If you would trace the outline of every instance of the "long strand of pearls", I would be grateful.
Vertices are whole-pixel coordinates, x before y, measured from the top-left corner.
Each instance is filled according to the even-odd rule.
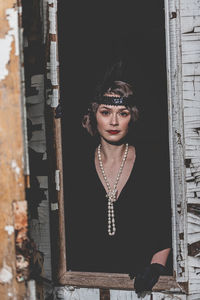
[[[127,142],[126,146],[122,161],[116,179],[115,183],[112,190],[104,170],[101,155],[101,144],[99,144],[97,151],[98,155],[99,165],[104,179],[107,187],[108,188],[108,192],[106,195],[106,196],[108,199],[108,233],[110,236],[114,235],[116,231],[115,220],[114,211],[114,207],[113,203],[117,200],[117,187],[120,177],[122,173],[125,162],[127,158],[128,152],[128,144]]]

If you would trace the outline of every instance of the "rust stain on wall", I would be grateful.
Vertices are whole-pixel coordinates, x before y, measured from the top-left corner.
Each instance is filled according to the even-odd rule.
[[[20,282],[28,279],[29,277],[29,266],[31,255],[30,256],[31,250],[31,248],[29,244],[29,240],[27,236],[28,223],[27,222],[27,202],[25,201],[14,201],[13,203],[14,219],[15,236],[16,250],[16,269],[17,275],[16,277],[18,282]]]
[[[23,242],[23,240],[27,238],[26,233],[27,235],[27,225],[28,227],[27,218],[27,202],[25,201],[14,201],[13,204],[14,214],[15,226],[15,230],[17,233],[16,238],[16,242],[19,244]]]

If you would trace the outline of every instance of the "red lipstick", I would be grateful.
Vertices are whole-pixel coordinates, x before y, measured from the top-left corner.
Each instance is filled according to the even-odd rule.
[[[112,135],[119,133],[119,130],[108,130],[109,135],[110,134],[114,134]]]

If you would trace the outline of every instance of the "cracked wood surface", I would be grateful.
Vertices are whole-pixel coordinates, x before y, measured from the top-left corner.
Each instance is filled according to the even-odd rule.
[[[18,18],[17,1],[10,0],[6,1],[0,1],[0,64],[0,142],[0,164],[1,168],[0,185],[0,209],[1,213],[0,224],[0,291],[1,299],[25,299],[26,291],[24,283],[17,283],[16,278],[16,256],[15,249],[14,226],[15,228],[14,220],[13,205],[14,201],[21,201],[25,199],[24,190],[23,159],[23,142],[21,112],[21,89],[20,66],[19,48],[18,27]]]
[[[182,71],[183,105],[184,127],[184,135],[185,157],[187,164],[185,164],[185,177],[186,191],[187,213],[187,227],[188,259],[189,294],[198,293],[200,298],[200,265],[199,261],[200,253],[200,134],[199,136],[200,130],[200,35],[199,31],[200,21],[200,1],[198,0],[189,1],[189,0],[180,1],[180,12],[181,24],[183,24],[181,37],[182,61]]]
[[[46,92],[46,104],[45,108],[47,140],[47,155],[50,162],[49,185],[49,194],[52,207],[50,223],[51,231],[51,236],[54,241],[51,246],[52,256],[52,266],[54,270],[52,275],[53,279],[57,281],[62,276],[66,269],[65,235],[64,201],[63,183],[62,160],[62,149],[61,126],[61,120],[55,118],[55,108],[58,106],[60,98],[59,73],[58,50],[57,18],[57,0],[45,0],[45,9],[44,20],[46,20],[45,30],[46,34],[45,38],[46,42],[46,87],[45,85]],[[59,239],[59,235],[61,235],[62,239]]]

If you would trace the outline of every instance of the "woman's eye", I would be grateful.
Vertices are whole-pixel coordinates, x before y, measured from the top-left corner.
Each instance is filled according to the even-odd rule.
[[[101,114],[106,115],[110,114],[109,113],[108,111],[101,111]]]
[[[125,117],[128,116],[129,113],[125,112],[121,112],[120,115]]]

